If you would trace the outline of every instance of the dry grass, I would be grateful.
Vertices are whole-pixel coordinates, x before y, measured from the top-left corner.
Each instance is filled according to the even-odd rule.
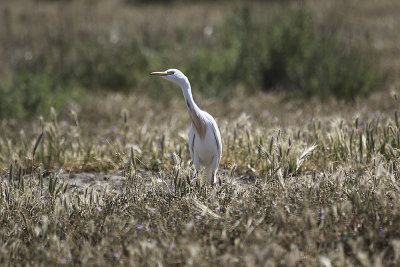
[[[269,263],[273,265],[308,265],[331,264],[338,265],[399,264],[398,245],[400,238],[398,230],[400,190],[398,166],[400,132],[395,115],[398,105],[397,92],[376,94],[369,102],[356,104],[352,108],[344,103],[306,105],[294,102],[284,102],[280,96],[264,95],[244,100],[232,100],[226,103],[215,100],[199,100],[202,106],[217,116],[223,138],[224,153],[219,177],[222,183],[213,189],[190,177],[193,170],[187,146],[187,130],[189,121],[181,99],[159,106],[153,101],[141,96],[110,95],[106,98],[93,99],[76,112],[59,120],[54,112],[50,121],[35,122],[24,130],[30,134],[11,135],[10,126],[2,125],[0,141],[2,172],[9,172],[8,164],[12,162],[12,183],[6,174],[1,183],[0,193],[2,226],[0,231],[0,262],[19,264],[29,263],[60,264],[133,264],[255,265]],[[85,190],[76,190],[68,185],[71,181],[58,176],[57,168],[63,168],[64,172],[86,170],[115,172],[123,177],[119,190],[107,189],[98,191],[91,185]],[[33,149],[43,128],[44,134],[37,147],[33,161]]]

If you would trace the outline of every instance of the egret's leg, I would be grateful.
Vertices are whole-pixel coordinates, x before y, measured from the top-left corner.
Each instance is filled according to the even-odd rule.
[[[194,152],[193,155],[193,160],[195,167],[195,176],[196,178],[200,170],[200,163],[199,158],[197,154],[197,153]]]
[[[219,161],[218,163],[218,158],[215,156],[214,155],[212,162],[207,168],[206,173],[207,177],[209,180],[211,185],[212,185],[217,182],[216,179],[216,174],[218,167]]]

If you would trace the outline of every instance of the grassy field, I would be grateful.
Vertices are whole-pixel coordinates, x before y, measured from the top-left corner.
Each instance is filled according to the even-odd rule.
[[[200,95],[196,84],[192,84],[194,97],[199,106],[214,116],[220,128],[223,144],[223,156],[218,176],[220,183],[212,189],[200,179],[192,178],[193,168],[188,148],[189,117],[179,88],[172,86],[159,87],[174,97],[156,99],[145,93],[146,86],[136,93],[106,92],[86,92],[80,100],[70,99],[64,107],[49,110],[24,120],[4,118],[0,122],[0,265],[39,265],[140,266],[144,265],[245,266],[394,266],[400,263],[400,177],[399,79],[391,75],[388,85],[368,98],[347,102],[331,99],[321,103],[318,97],[306,101],[289,98],[282,92],[247,94],[238,86],[230,97],[210,98]],[[12,28],[2,27],[0,37],[6,43],[6,29],[13,33],[9,49],[3,48],[0,58],[4,63],[0,71],[4,79],[14,75],[14,64],[20,56],[29,58],[23,44],[28,39],[37,52],[52,46],[48,43],[56,33],[74,37],[78,44],[89,31],[101,37],[111,29],[118,29],[118,36],[148,32],[157,32],[175,42],[181,38],[175,29],[184,23],[193,34],[190,38],[203,35],[205,26],[216,25],[224,19],[224,10],[232,7],[223,3],[187,5],[177,3],[171,4],[176,13],[165,13],[171,6],[157,4],[153,5],[126,6],[117,1],[94,2],[93,6],[85,6],[79,1],[55,3],[43,1],[35,3],[4,1],[0,5],[3,15],[9,11]],[[327,18],[336,18],[346,39],[361,50],[377,55],[379,68],[395,73],[399,68],[399,34],[394,30],[400,21],[395,11],[400,9],[398,1],[373,1],[337,3],[333,1],[308,1],[319,22]],[[165,55],[151,53],[159,41],[149,41],[151,48],[144,53],[155,60],[149,67],[156,71],[168,68]],[[255,3],[255,12],[279,12],[281,7],[275,3]],[[52,27],[24,27],[34,22],[44,26],[49,21],[59,21],[64,31],[52,31]],[[159,84],[152,76],[142,73],[140,86]],[[175,46],[171,53],[179,54],[180,46]]]

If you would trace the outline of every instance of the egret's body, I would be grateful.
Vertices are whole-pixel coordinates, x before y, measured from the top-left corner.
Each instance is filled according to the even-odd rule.
[[[188,78],[181,72],[175,69],[171,69],[164,72],[153,72],[152,75],[157,75],[176,83],[181,87],[186,103],[191,121],[191,125],[189,135],[189,149],[197,174],[200,170],[201,166],[205,166],[205,175],[210,182],[212,184],[216,182],[216,174],[222,154],[222,147],[221,136],[216,122],[212,116],[206,112],[200,109],[194,101],[191,91],[191,87]]]

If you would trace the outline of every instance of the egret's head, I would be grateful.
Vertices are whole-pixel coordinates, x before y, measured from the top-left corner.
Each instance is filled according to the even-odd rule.
[[[187,77],[180,71],[176,69],[169,69],[163,72],[152,72],[151,75],[155,75],[160,76],[165,79],[176,83],[178,84],[182,84],[182,82],[187,82]]]

